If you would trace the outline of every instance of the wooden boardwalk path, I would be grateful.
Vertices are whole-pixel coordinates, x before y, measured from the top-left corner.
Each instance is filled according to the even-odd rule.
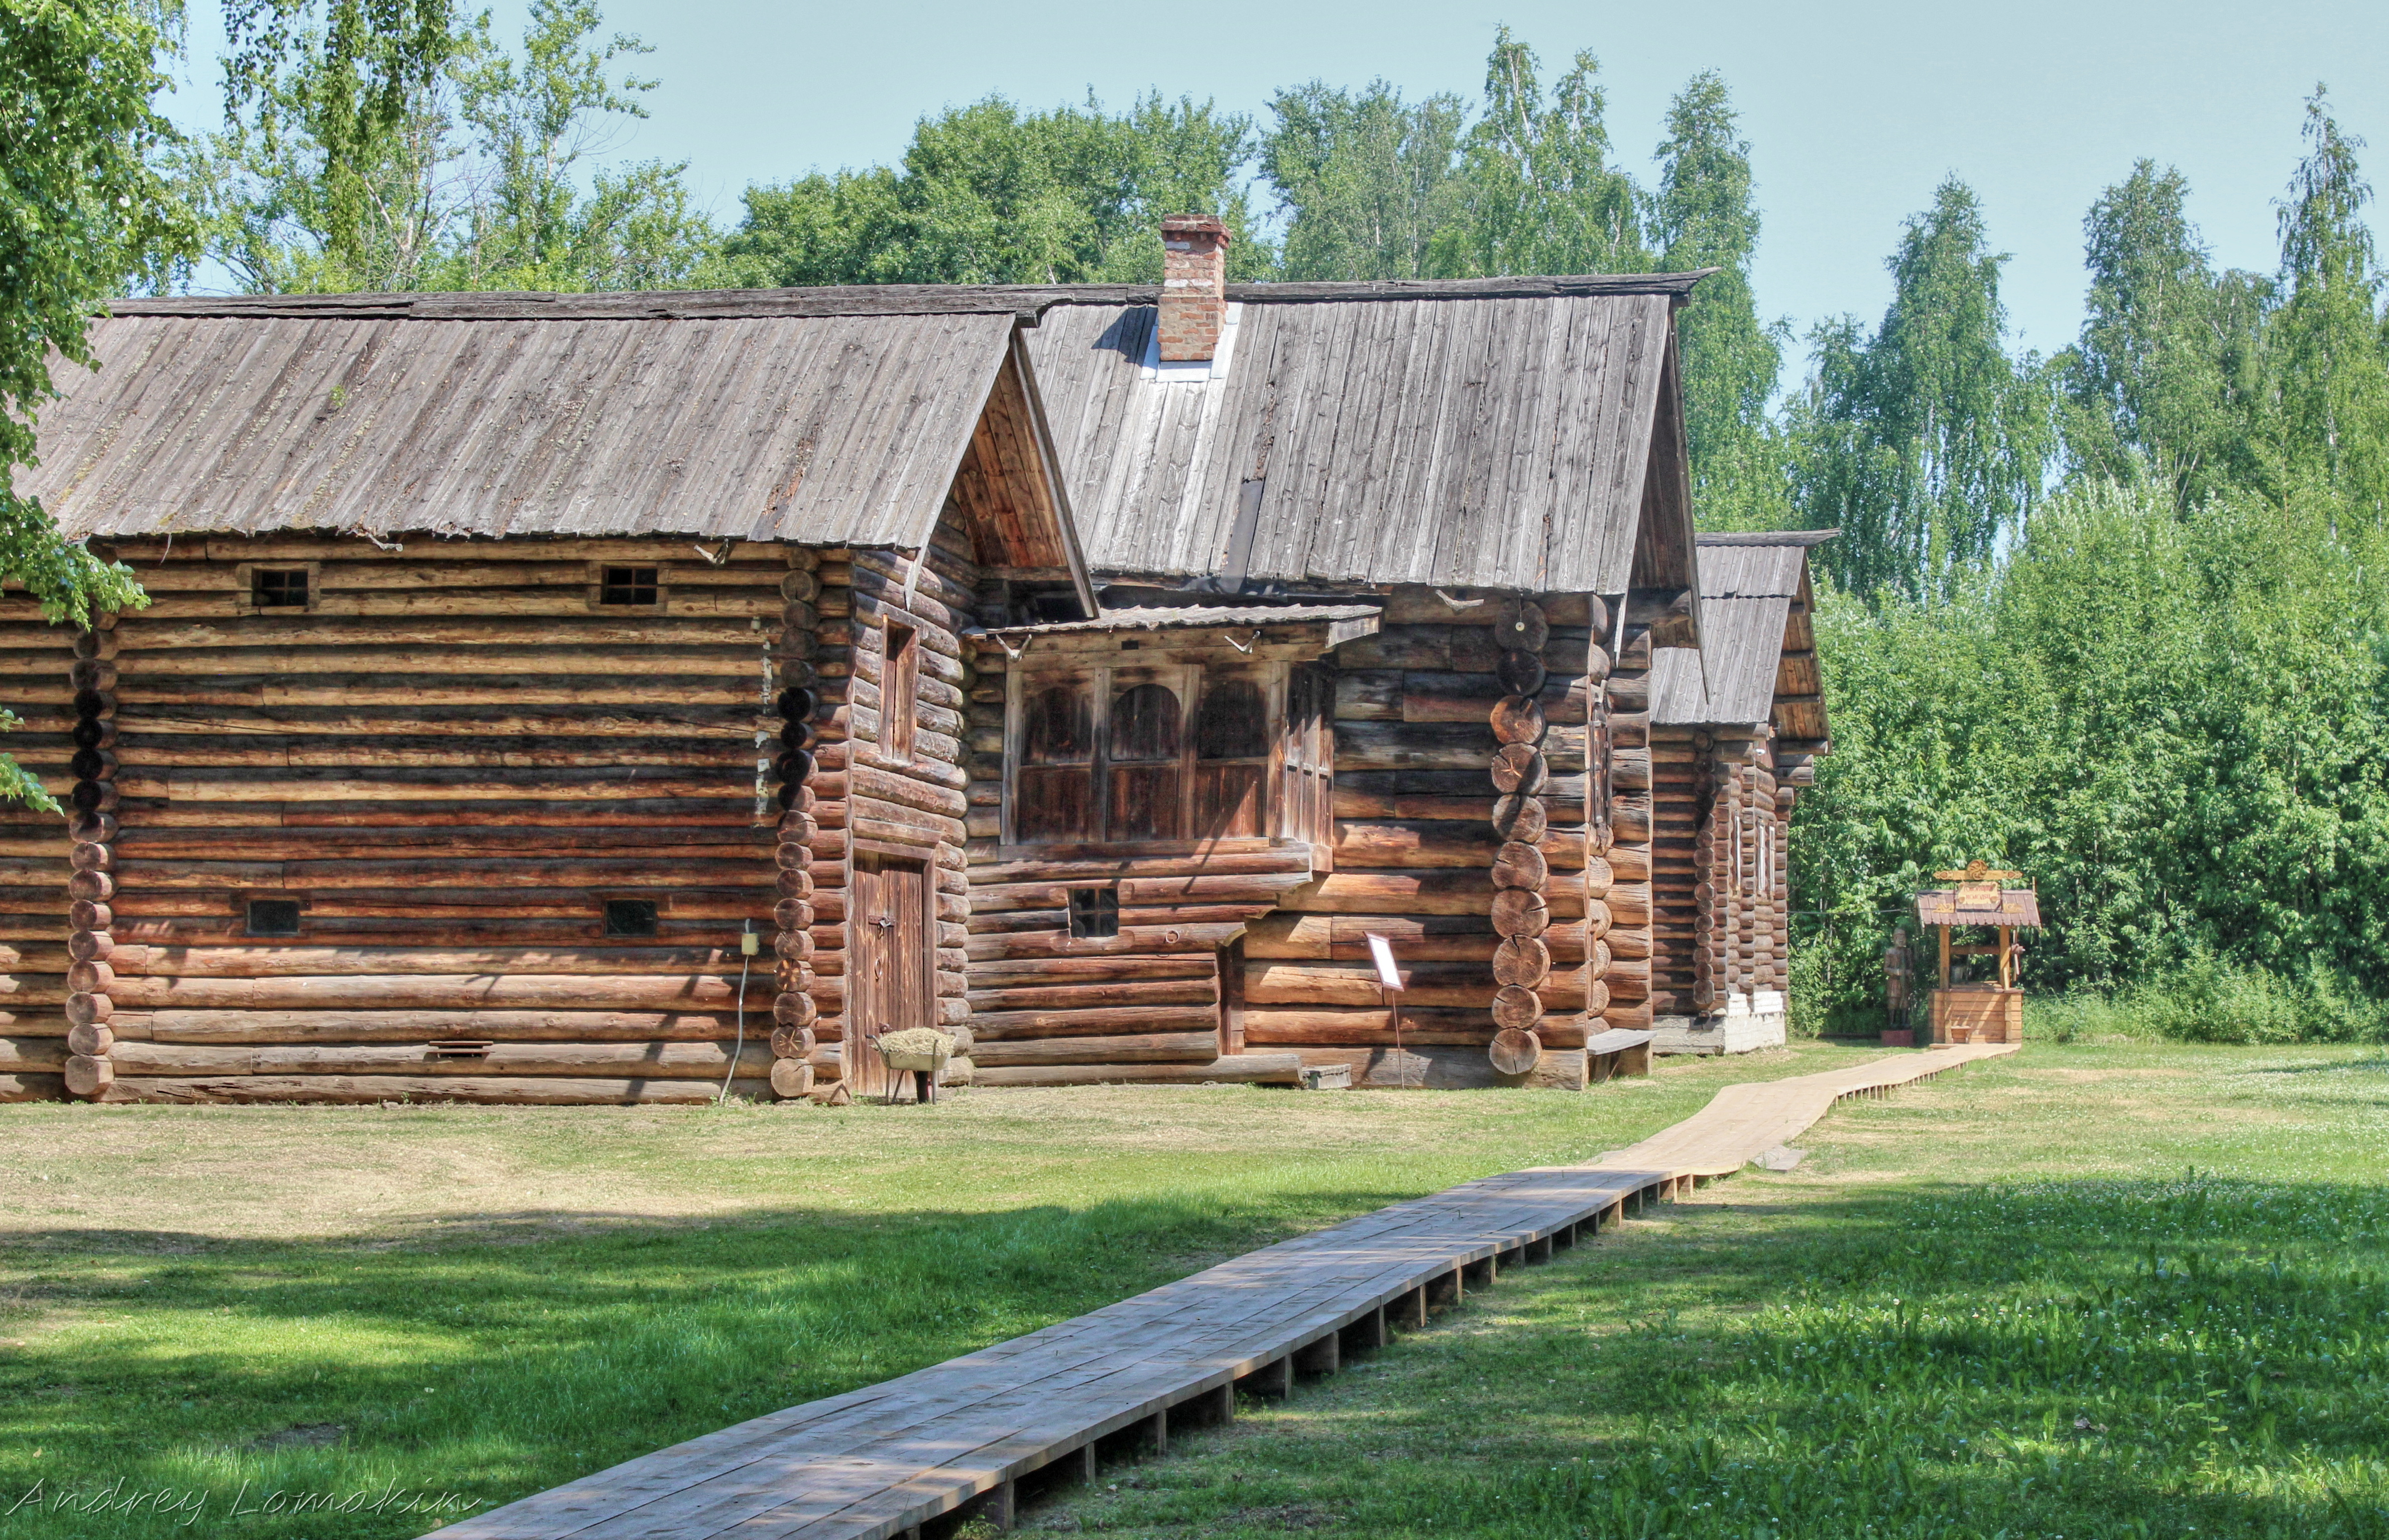
[[[1269,1247],[1110,1306],[880,1384],[771,1414],[620,1465],[441,1530],[442,1540],[866,1540],[945,1531],[975,1513],[1008,1528],[1017,1495],[1049,1482],[1091,1478],[1101,1457],[1166,1449],[1171,1428],[1228,1418],[1238,1388],[1284,1394],[1296,1374],[1333,1371],[1345,1352],[1381,1345],[1392,1328],[1424,1326],[1428,1313],[1491,1282],[1500,1269],[1541,1259],[1644,1201],[1668,1199],[1696,1181],[1731,1173],[1808,1127],[1841,1097],[1873,1095],[2013,1047],[1985,1045],[1932,1049],[1828,1073],[1728,1087],[1697,1115],[1592,1165],[1532,1169],[1480,1179]]]

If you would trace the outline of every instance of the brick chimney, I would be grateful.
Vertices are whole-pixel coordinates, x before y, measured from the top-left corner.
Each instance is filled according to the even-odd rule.
[[[1215,355],[1225,312],[1224,281],[1226,252],[1231,238],[1221,221],[1213,215],[1188,214],[1165,217],[1162,224],[1165,266],[1158,317],[1158,361],[1165,363],[1210,361]]]

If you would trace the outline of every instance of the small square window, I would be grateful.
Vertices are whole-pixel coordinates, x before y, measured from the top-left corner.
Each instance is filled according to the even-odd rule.
[[[1118,936],[1119,929],[1119,904],[1117,889],[1074,888],[1067,891],[1070,935],[1075,939],[1105,939]]]
[[[604,915],[604,931],[607,936],[652,938],[658,934],[658,914],[657,902],[652,900],[617,899],[606,901]]]
[[[309,573],[304,570],[261,570],[251,571],[252,604],[259,609],[305,609],[309,602]]]
[[[249,899],[246,906],[246,933],[252,936],[291,937],[300,934],[300,903],[292,899]]]
[[[610,606],[656,606],[659,597],[658,568],[654,567],[607,566],[603,569],[599,589],[599,603]]]

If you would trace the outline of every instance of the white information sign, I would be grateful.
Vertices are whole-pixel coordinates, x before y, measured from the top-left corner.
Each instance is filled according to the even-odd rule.
[[[1366,937],[1382,987],[1390,991],[1400,991],[1403,987],[1390,943],[1385,936],[1369,932]]]

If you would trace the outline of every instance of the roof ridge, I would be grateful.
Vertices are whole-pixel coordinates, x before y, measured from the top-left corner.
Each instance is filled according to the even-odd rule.
[[[580,293],[521,291],[437,291],[130,297],[108,302],[114,316],[471,320],[692,320],[813,316],[1016,314],[1029,320],[1056,304],[1137,305],[1156,303],[1160,287],[1150,284],[1077,285],[876,285]],[[1661,296],[1680,299],[1715,268],[1688,273],[1516,276],[1495,278],[1231,284],[1227,298],[1247,303]]]
[[[1703,532],[1695,534],[1695,544],[1701,545],[1735,546],[1800,546],[1812,547],[1838,536],[1838,529],[1748,532]]]

